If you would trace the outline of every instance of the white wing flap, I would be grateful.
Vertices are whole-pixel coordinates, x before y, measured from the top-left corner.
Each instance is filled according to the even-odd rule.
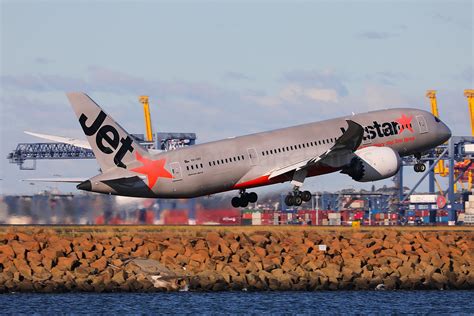
[[[91,147],[87,141],[78,139],[60,136],[45,134],[36,133],[27,131],[23,131],[27,134],[30,135],[55,142],[64,143],[83,148],[87,149],[91,149]]]

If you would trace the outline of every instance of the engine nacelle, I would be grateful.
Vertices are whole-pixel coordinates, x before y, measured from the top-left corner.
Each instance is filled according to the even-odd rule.
[[[388,178],[396,174],[400,168],[401,162],[399,154],[390,147],[367,147],[354,152],[354,156],[351,160],[350,164],[342,169],[341,173],[347,174],[352,177],[353,180],[360,182],[367,182],[380,180]]]

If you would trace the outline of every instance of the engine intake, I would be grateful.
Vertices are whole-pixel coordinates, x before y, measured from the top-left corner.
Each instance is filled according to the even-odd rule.
[[[356,151],[348,166],[344,167],[340,173],[348,174],[354,180],[360,182],[367,182],[380,180],[388,178],[396,174],[400,168],[401,162],[399,154],[390,147],[367,147]]]

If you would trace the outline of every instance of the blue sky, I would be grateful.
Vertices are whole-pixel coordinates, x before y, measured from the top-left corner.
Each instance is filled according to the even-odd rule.
[[[3,1],[1,5],[1,100],[0,193],[31,193],[49,187],[45,185],[32,186],[17,180],[22,178],[49,177],[56,173],[65,176],[93,176],[98,170],[94,161],[38,161],[37,171],[20,171],[4,158],[20,142],[35,142],[33,137],[23,134],[24,130],[78,137],[84,137],[63,92],[77,90],[85,91],[130,132],[144,132],[143,115],[137,99],[140,94],[149,94],[152,104],[152,115],[155,131],[196,131],[200,142],[239,135],[375,109],[405,106],[430,109],[424,94],[427,89],[437,89],[441,116],[457,135],[467,135],[470,131],[467,106],[462,90],[473,87],[473,1],[290,1],[161,2],[157,1]],[[308,180],[308,188],[334,190],[343,187],[368,187],[351,181],[347,176],[337,174]],[[61,190],[74,191],[74,186],[62,186]]]

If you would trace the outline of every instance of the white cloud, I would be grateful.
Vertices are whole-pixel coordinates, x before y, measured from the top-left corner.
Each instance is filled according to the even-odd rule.
[[[333,89],[320,89],[314,88],[312,89],[308,89],[305,91],[305,95],[310,99],[317,101],[330,102],[337,103],[338,101],[338,96],[337,92]]]
[[[364,92],[363,99],[366,104],[367,104],[368,110],[373,110],[392,107],[408,106],[412,106],[409,99],[400,93],[399,89],[391,88],[386,86],[376,85],[367,85]]]

